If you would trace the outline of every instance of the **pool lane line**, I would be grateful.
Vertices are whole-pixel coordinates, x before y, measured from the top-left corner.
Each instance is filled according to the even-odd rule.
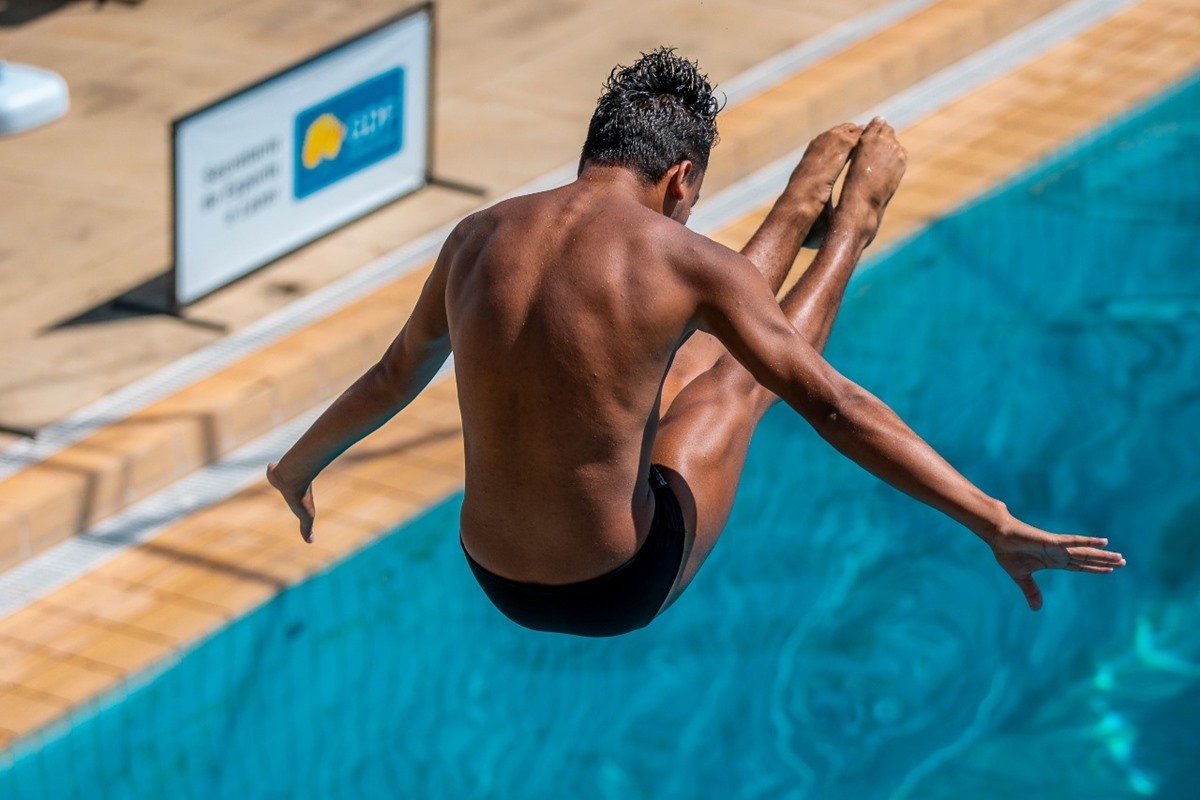
[[[159,531],[186,514],[219,502],[260,481],[265,463],[278,457],[332,401],[333,397],[217,461],[190,474],[170,486],[108,518],[84,532],[22,562],[0,576],[0,617],[8,615],[120,553],[131,545],[153,538]],[[990,80],[1030,61],[1139,0],[1077,0],[911,87],[867,113],[867,118],[881,113],[899,127],[910,124],[959,99]],[[699,207],[693,217],[697,231],[710,234],[762,206],[775,197],[803,150],[797,150],[713,196],[702,213]],[[434,380],[448,375],[453,369],[450,359]]]

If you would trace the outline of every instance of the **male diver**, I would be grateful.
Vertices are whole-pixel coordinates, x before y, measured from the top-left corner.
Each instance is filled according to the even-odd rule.
[[[685,590],[712,549],[727,521],[753,430],[767,409],[782,398],[838,450],[887,482],[955,519],[984,540],[1036,612],[1043,600],[1031,574],[1046,567],[1105,574],[1126,563],[1103,539],[1050,533],[1025,524],[959,474],[879,400],[838,373],[821,356],[850,275],[874,233],[905,169],[906,153],[885,121],[837,126],[813,139],[764,222],[739,254],[684,227],[701,189],[720,105],[699,66],[662,47],[611,73],[591,120],[576,181],[563,187],[503,201],[463,219],[448,237],[408,321],[382,358],[340,396],[268,472],[311,542],[315,512],[311,483],[327,464],[411,403],[453,351],[465,445],[465,479],[460,540],[468,565],[489,598],[508,618],[531,629],[595,636],[618,635],[647,625]],[[779,303],[774,296],[818,218],[827,227],[816,259]],[[844,185],[833,213],[827,208],[835,182],[848,163]]]

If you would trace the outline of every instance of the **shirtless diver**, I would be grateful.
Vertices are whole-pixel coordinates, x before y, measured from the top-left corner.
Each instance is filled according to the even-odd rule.
[[[1043,601],[1031,573],[1048,568],[1107,574],[1126,562],[1100,538],[1049,533],[1023,523],[958,473],[882,402],[835,371],[821,356],[850,276],[904,174],[906,154],[884,120],[838,126],[813,139],[766,219],[740,254],[686,228],[716,136],[717,98],[698,66],[663,47],[611,72],[591,121],[574,183],[502,202],[464,218],[448,237],[408,321],[383,356],[337,399],[267,473],[298,518],[303,539],[311,541],[315,512],[311,483],[327,464],[411,403],[453,351],[466,452],[460,542],[469,567],[497,609],[527,628],[589,636],[614,636],[646,626],[685,590],[713,548],[728,518],[752,433],[767,409],[782,398],[836,449],[890,484],[955,519],[983,540],[1036,612]],[[826,229],[815,261],[779,303],[775,296],[814,224]],[[842,170],[847,173],[835,210],[826,206]]]

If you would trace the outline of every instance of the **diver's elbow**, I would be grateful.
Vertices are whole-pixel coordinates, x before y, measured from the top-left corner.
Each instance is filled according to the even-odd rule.
[[[844,431],[854,429],[861,414],[861,410],[868,401],[869,397],[865,391],[851,384],[839,387],[818,401],[816,413],[813,423],[817,429],[824,432]]]

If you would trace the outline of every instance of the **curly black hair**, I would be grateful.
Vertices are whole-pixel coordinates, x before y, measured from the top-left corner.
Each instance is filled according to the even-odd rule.
[[[617,65],[610,73],[591,120],[581,156],[579,171],[588,163],[626,166],[634,169],[652,183],[658,183],[671,166],[685,159],[691,160],[701,169],[706,168],[711,147],[717,142],[716,117],[723,104],[718,100],[706,75],[700,71],[698,64],[676,54],[674,48],[661,47],[643,54],[630,66]]]

